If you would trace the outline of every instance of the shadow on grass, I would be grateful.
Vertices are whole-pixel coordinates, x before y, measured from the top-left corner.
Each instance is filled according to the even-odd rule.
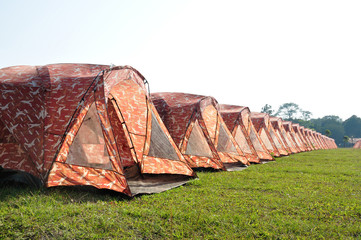
[[[8,201],[11,199],[24,198],[31,197],[35,196],[41,198],[51,198],[64,204],[77,203],[85,203],[89,202],[94,203],[101,201],[121,201],[128,200],[132,199],[132,198],[124,194],[110,190],[102,189],[98,189],[94,187],[88,186],[78,186],[54,187],[50,188],[29,186],[25,184],[9,182],[0,186],[0,201]]]

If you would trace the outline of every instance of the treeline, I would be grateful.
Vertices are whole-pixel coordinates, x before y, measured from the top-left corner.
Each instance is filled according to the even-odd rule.
[[[273,110],[271,106],[267,104],[262,108],[261,112],[267,113],[271,115],[280,117],[285,120],[288,120],[314,130],[332,138],[335,139],[336,144],[340,147],[351,147],[353,144],[349,142],[354,138],[361,138],[361,118],[354,115],[344,121],[338,116],[332,115],[326,116],[322,118],[313,119],[311,112],[301,109],[297,104],[293,103],[285,103],[280,106],[277,111]]]

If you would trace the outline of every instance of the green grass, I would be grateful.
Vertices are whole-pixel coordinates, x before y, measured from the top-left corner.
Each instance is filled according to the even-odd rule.
[[[4,186],[0,187],[0,239],[109,239],[113,238],[136,239],[247,239],[257,238],[274,239],[361,239],[361,150],[353,149],[337,149],[333,150],[322,150],[297,154],[287,157],[278,158],[276,162],[259,165],[253,165],[241,172],[206,172],[198,173],[199,179],[192,181],[186,185],[160,194],[146,195],[129,199],[114,193],[93,191],[81,191],[70,188],[35,189]]]

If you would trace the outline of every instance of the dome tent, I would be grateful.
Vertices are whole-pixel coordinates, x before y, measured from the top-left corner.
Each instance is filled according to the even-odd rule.
[[[140,193],[158,192],[183,183],[194,174],[170,137],[150,100],[143,81],[144,77],[136,70],[128,66],[111,68],[105,65],[77,64],[54,64],[43,66],[19,66],[0,69],[0,131],[0,164],[3,169],[24,172],[32,175],[47,187],[57,186],[88,185],[103,189],[111,189],[131,196]],[[158,151],[167,148],[166,152]]]
[[[301,131],[301,126],[297,123],[293,123],[292,125],[295,135],[299,140],[300,142],[303,146],[304,151],[309,151],[312,149],[309,146],[308,142],[306,140],[303,135]]]
[[[236,141],[242,150],[246,155],[250,162],[258,163],[262,160],[271,160],[273,159],[258,135],[253,125],[252,121],[250,117],[250,111],[248,107],[221,104],[221,110],[220,110],[222,117],[228,128],[231,132]]]
[[[297,151],[292,139],[290,137],[287,133],[283,126],[283,119],[279,117],[275,117],[271,116],[270,119],[272,125],[275,130],[276,133],[279,137],[284,145],[286,150],[291,154],[292,153],[296,153],[299,151]]]
[[[284,128],[289,139],[291,140],[296,151],[296,153],[302,152],[302,149],[300,148],[301,144],[297,137],[296,136],[292,126],[292,122],[290,121],[283,121],[282,124]]]
[[[282,140],[279,140],[274,130],[270,121],[270,115],[266,113],[251,112],[251,118],[254,126],[261,139],[270,153],[277,157],[281,156],[282,155],[288,155],[287,151],[283,148],[281,141]]]
[[[224,123],[222,118],[218,111],[219,107],[217,102],[213,97],[182,93],[151,93],[152,99],[158,111],[174,140],[192,168],[208,168],[234,170],[238,170],[238,168],[250,164],[244,154],[238,146]]]

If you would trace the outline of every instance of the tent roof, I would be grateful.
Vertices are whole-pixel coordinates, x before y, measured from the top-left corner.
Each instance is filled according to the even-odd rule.
[[[151,96],[153,103],[157,106],[157,110],[166,126],[168,126],[168,130],[171,135],[175,141],[177,146],[184,137],[191,118],[194,111],[198,109],[201,111],[209,105],[213,105],[218,110],[218,103],[213,97],[209,96],[202,96],[193,94],[183,93],[162,92],[160,93],[152,93]]]
[[[271,115],[270,120],[274,127],[277,127],[278,129],[282,128],[283,119],[279,117],[272,116]]]
[[[205,96],[193,94],[186,93],[172,92],[159,92],[155,93],[152,93],[152,100],[155,101],[161,99],[165,102],[167,107],[172,108],[184,108],[193,107],[193,108],[200,104],[200,102],[207,102],[207,105],[212,104],[218,111],[218,103],[216,99],[210,96]]]
[[[186,133],[193,119],[202,119],[204,129],[206,129],[206,133],[204,133],[211,142],[211,145],[218,140],[226,141],[228,139],[232,140],[232,145],[227,145],[227,147],[233,147],[234,149],[215,150],[224,162],[229,161],[239,162],[243,161],[248,163],[248,161],[245,157],[242,151],[238,146],[232,136],[228,131],[227,127],[223,125],[223,121],[220,115],[218,115],[219,107],[218,102],[213,97],[184,93],[162,92],[164,93],[152,93],[151,96],[153,102],[157,107],[157,109],[175,142],[181,148],[186,146],[187,137]],[[219,146],[223,146],[224,142],[218,141],[219,145],[215,148]],[[222,129],[222,138],[217,137],[221,131]],[[216,128],[219,121],[221,123],[220,128]],[[232,154],[238,157],[237,158],[232,156]],[[215,118],[215,116],[219,116],[219,118]],[[214,108],[207,108],[211,106]]]
[[[266,113],[251,112],[251,116],[253,123],[253,124],[258,131],[260,127],[265,126],[267,129],[270,122],[270,115]]]
[[[221,104],[220,107],[222,113],[223,119],[226,125],[231,132],[235,126],[236,121],[238,120],[243,123],[241,124],[246,124],[246,121],[245,123],[247,117],[250,116],[250,110],[248,107],[242,106],[231,105]]]
[[[68,168],[67,171],[73,171],[72,176],[78,177],[83,168],[93,171],[92,175],[99,170],[90,166],[76,165],[66,162],[69,150],[81,127],[84,119],[92,108],[98,122],[101,127],[99,137],[101,146],[104,141],[108,145],[103,145],[101,151],[108,150],[109,158],[114,164],[114,170],[102,169],[105,171],[110,170],[106,174],[102,184],[112,186],[117,185],[106,181],[117,182],[123,173],[119,166],[120,161],[115,149],[117,149],[108,116],[106,103],[108,94],[114,86],[124,85],[125,81],[130,82],[136,87],[141,101],[145,102],[147,93],[144,83],[144,77],[136,70],[129,66],[119,67],[110,67],[106,65],[80,64],[52,64],[43,66],[17,66],[0,69],[0,120],[10,131],[16,140],[16,144],[28,155],[28,166],[38,169],[39,174],[33,174],[41,179],[48,179],[50,169],[52,173],[59,171],[61,167]],[[19,167],[13,170],[21,170],[29,172],[27,166],[23,167],[19,161]],[[77,184],[84,183],[85,178],[74,180]],[[70,182],[65,178],[60,180],[56,185],[61,185],[60,181]],[[57,173],[51,175],[51,178],[58,177]],[[189,167],[187,173],[194,174]],[[133,109],[139,102],[131,106]],[[116,184],[122,185],[122,180]],[[51,183],[55,186],[55,180]],[[128,97],[129,102],[133,101]],[[155,156],[152,160],[156,161]],[[140,126],[146,129],[146,126]]]
[[[291,131],[292,129],[292,122],[290,121],[283,121],[283,123],[282,123],[285,128],[286,131]]]

